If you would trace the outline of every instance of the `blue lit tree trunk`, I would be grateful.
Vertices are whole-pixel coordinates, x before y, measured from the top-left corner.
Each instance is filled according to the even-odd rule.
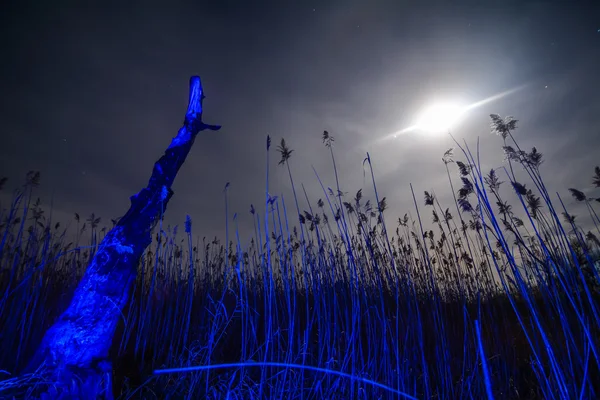
[[[80,283],[68,308],[48,330],[28,368],[28,372],[38,371],[58,384],[56,389],[44,396],[71,398],[112,398],[111,377],[111,367],[108,356],[115,331],[123,309],[128,301],[141,256],[151,241],[151,233],[173,194],[171,187],[194,142],[196,135],[203,130],[218,130],[219,126],[206,125],[202,121],[202,106],[203,92],[199,76],[190,79],[190,98],[184,124],[163,155],[155,164],[147,186],[130,198],[131,207],[111,231],[106,235]]]

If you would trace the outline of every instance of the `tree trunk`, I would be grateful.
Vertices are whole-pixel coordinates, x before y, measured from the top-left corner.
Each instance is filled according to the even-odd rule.
[[[131,204],[130,208],[103,240],[76,291],[68,308],[48,330],[27,369],[32,374],[35,370],[59,384],[43,397],[94,399],[99,398],[112,399],[111,376],[111,366],[108,355],[116,328],[123,309],[129,298],[132,285],[135,279],[140,258],[151,241],[151,233],[173,194],[171,187],[194,142],[196,135],[203,130],[217,130],[221,127],[207,125],[202,122],[202,101],[204,97],[200,77],[191,77],[190,82],[190,97],[184,123],[162,157],[156,162],[147,186],[130,198]]]

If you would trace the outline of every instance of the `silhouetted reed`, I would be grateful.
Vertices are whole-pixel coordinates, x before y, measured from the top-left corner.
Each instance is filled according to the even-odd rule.
[[[152,244],[140,262],[136,283],[112,347],[114,389],[119,398],[356,399],[418,398],[475,399],[598,398],[600,388],[598,290],[599,219],[593,204],[600,200],[577,189],[569,189],[575,200],[586,207],[593,225],[585,228],[566,210],[560,197],[550,195],[541,176],[542,153],[522,150],[513,135],[518,121],[492,115],[492,130],[501,137],[508,167],[482,172],[478,156],[460,142],[442,157],[455,205],[441,204],[434,192],[425,192],[422,206],[413,192],[415,219],[406,213],[393,229],[386,214],[387,200],[379,195],[368,154],[363,164],[370,170],[375,197],[367,200],[360,189],[352,198],[340,189],[332,135],[326,131],[321,136],[330,156],[336,180],[334,188],[326,188],[317,174],[322,191],[315,205],[303,189],[297,192],[290,164],[292,152],[283,138],[277,148],[289,176],[295,202],[269,195],[269,163],[264,208],[250,206],[255,232],[248,248],[242,248],[235,218],[234,241],[227,223],[226,241],[193,238],[191,218],[185,220],[184,231],[159,224]],[[0,384],[0,393],[22,395],[47,382],[36,381],[36,375],[14,377],[28,361],[46,329],[64,309],[105,232],[94,213],[84,221],[75,213],[75,236],[49,218],[33,195],[41,175],[31,172],[10,203],[0,206],[0,349],[0,369],[12,372]],[[153,374],[154,369],[189,368],[182,372]],[[507,191],[513,191],[519,200],[515,205],[505,200]],[[600,168],[596,167],[592,185],[600,189]],[[308,210],[299,207],[298,194],[307,198]],[[517,168],[529,179],[517,182]],[[455,166],[459,180],[451,178]],[[430,211],[431,222],[423,220]]]

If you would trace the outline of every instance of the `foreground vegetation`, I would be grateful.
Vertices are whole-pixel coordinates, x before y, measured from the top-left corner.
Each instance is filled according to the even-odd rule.
[[[306,193],[296,193],[290,161],[292,152],[282,139],[277,149],[282,167],[288,168],[294,199],[267,197],[261,212],[251,206],[256,231],[249,247],[243,249],[235,226],[226,228],[236,240],[194,240],[189,217],[182,231],[161,225],[151,246],[141,261],[135,286],[111,349],[113,388],[119,398],[299,399],[496,398],[500,399],[595,398],[600,394],[600,337],[598,255],[600,244],[595,199],[576,189],[569,189],[589,214],[590,226],[581,227],[559,197],[550,195],[541,176],[542,155],[535,149],[523,151],[513,137],[517,121],[492,115],[492,127],[503,142],[506,168],[482,172],[479,159],[461,144],[442,157],[455,203],[442,205],[433,193],[424,192],[424,202],[415,200],[414,219],[407,214],[393,223],[386,213],[387,201],[378,194],[372,171],[374,198],[367,200],[360,190],[350,199],[337,184],[331,189],[324,187],[319,200],[312,205]],[[75,213],[75,240],[71,242],[69,232],[47,216],[33,195],[41,175],[31,172],[11,203],[0,206],[0,340],[2,377],[0,395],[23,397],[49,385],[40,374],[20,375],[45,331],[65,307],[105,233],[96,215],[83,220]],[[324,131],[323,140],[336,172],[333,137]],[[596,167],[592,184],[600,188],[600,168]],[[300,209],[297,195],[307,198],[308,210]],[[504,199],[515,192],[517,204]],[[267,138],[267,158],[274,150]]]

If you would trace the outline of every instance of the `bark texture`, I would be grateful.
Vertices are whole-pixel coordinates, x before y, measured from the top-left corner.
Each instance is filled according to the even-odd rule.
[[[161,158],[155,164],[147,186],[130,198],[132,206],[105,237],[78,287],[68,308],[48,330],[28,368],[28,372],[42,371],[54,378],[57,384],[52,393],[47,393],[42,397],[63,398],[112,398],[110,379],[111,369],[108,354],[118,322],[122,315],[122,311],[128,301],[141,256],[151,241],[151,232],[164,212],[173,193],[171,187],[178,172],[189,153],[197,134],[203,130],[219,130],[219,126],[206,125],[202,121],[202,101],[204,97],[200,77],[192,77],[190,81],[190,97],[184,123]]]

